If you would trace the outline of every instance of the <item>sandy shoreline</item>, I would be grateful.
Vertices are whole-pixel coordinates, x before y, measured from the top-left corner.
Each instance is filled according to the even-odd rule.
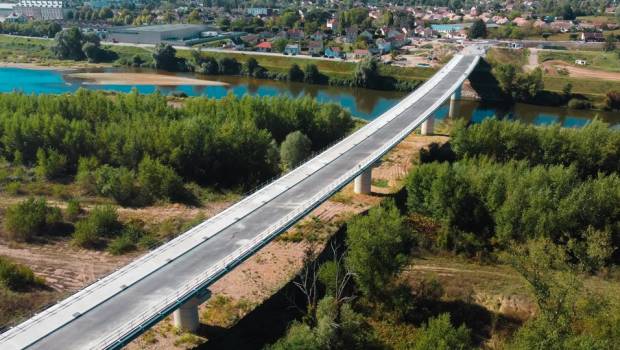
[[[47,66],[34,63],[24,63],[4,62],[0,62],[0,68],[17,68],[21,69],[40,70],[50,70],[65,71],[69,71],[79,69],[78,67],[53,66]]]
[[[205,86],[225,86],[229,84],[222,82],[198,79],[186,77],[167,75],[152,73],[72,73],[68,77],[83,79],[87,80],[87,84],[100,85],[147,85],[170,86],[184,85]]]

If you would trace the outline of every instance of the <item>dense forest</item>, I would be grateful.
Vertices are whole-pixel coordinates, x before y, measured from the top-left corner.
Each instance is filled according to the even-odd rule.
[[[421,152],[420,161],[407,179],[404,191],[400,194],[346,223],[345,251],[333,253],[333,259],[319,264],[308,263],[297,285],[309,302],[304,317],[292,323],[283,337],[267,348],[273,349],[469,349],[489,347],[499,349],[612,349],[620,339],[617,300],[586,287],[585,280],[594,274],[616,280],[612,272],[618,264],[617,252],[620,242],[620,180],[619,176],[620,134],[597,120],[580,130],[530,126],[516,122],[490,120],[474,126],[456,125],[449,144],[433,146]],[[444,300],[442,283],[432,279],[413,284],[403,275],[412,270],[412,259],[423,254],[451,255],[488,265],[508,265],[523,279],[537,312],[522,323],[485,309],[469,301]]]
[[[63,175],[75,175],[80,161],[91,158],[97,164],[136,170],[145,157],[155,159],[172,169],[186,180],[206,184],[240,185],[251,186],[278,173],[277,161],[269,157],[271,148],[278,145],[292,131],[300,131],[312,139],[312,149],[317,150],[342,137],[351,129],[353,122],[348,112],[334,104],[321,105],[310,99],[236,97],[230,95],[223,99],[189,98],[179,109],[168,105],[166,97],[159,94],[141,95],[136,92],[111,96],[98,92],[79,90],[75,94],[30,96],[18,93],[0,95],[0,152],[7,160],[27,165],[50,166],[43,171],[50,178]]]

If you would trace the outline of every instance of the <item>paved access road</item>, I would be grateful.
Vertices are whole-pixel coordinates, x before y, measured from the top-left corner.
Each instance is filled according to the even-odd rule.
[[[432,79],[418,90],[418,94],[427,91],[417,99],[407,98],[385,114],[393,113],[388,123],[378,128],[385,115],[348,138],[354,138],[364,131],[375,130],[366,137],[358,138],[359,142],[339,144],[301,166],[289,176],[272,183],[256,196],[244,204],[249,210],[239,216],[233,211],[223,212],[217,216],[234,216],[234,223],[225,227],[191,248],[137,280],[114,290],[111,297],[95,299],[96,291],[81,298],[79,303],[90,306],[70,321],[53,323],[54,317],[60,320],[65,308],[41,321],[10,330],[11,337],[0,337],[0,349],[22,348],[28,345],[33,349],[81,349],[98,347],[100,342],[119,327],[133,320],[138,315],[175,293],[178,288],[201,274],[210,267],[216,265],[232,252],[245,245],[275,223],[304,206],[309,210],[321,202],[308,204],[308,200],[334,182],[342,180],[342,175],[357,167],[362,172],[362,164],[379,149],[394,146],[394,137],[404,130],[410,131],[424,121],[430,110],[446,99],[464,78],[464,74],[477,62],[477,55],[457,55],[437,79]],[[326,158],[325,154],[338,154],[332,159]],[[208,225],[197,230],[209,230]],[[283,228],[290,224],[283,222]],[[346,185],[344,181],[338,187]],[[151,264],[148,260],[143,265]]]

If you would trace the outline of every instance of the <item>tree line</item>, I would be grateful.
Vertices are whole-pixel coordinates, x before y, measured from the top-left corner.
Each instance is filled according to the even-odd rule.
[[[620,134],[597,120],[582,129],[561,129],[557,126],[543,128],[512,122],[490,120],[467,128],[462,125],[455,129],[450,145],[453,153],[436,151],[423,157],[424,161],[449,160],[453,162],[435,162],[422,164],[413,171],[407,181],[408,207],[409,213],[432,217],[440,228],[432,243],[439,248],[472,255],[485,254],[504,249],[514,242],[524,242],[541,236],[563,246],[571,257],[580,264],[585,271],[594,271],[617,263],[620,244],[620,212],[617,205],[620,201],[620,179],[618,175],[620,151]]]
[[[123,204],[132,198],[143,198],[146,202],[173,197],[184,182],[195,182],[201,185],[222,186],[229,188],[250,188],[278,174],[285,168],[294,166],[313,151],[319,150],[348,133],[353,126],[352,118],[347,111],[334,104],[320,104],[310,98],[292,99],[281,97],[250,97],[236,98],[232,94],[220,100],[199,97],[187,99],[179,109],[168,105],[166,97],[159,94],[141,95],[137,92],[108,96],[104,93],[81,89],[74,94],[30,96],[18,93],[0,95],[0,155],[15,165],[34,166],[37,175],[46,180],[75,176],[84,189],[113,197]],[[297,131],[303,135],[303,142],[295,141],[284,147],[301,147],[301,155],[284,159],[286,164],[280,164],[280,154],[292,153],[279,148],[288,135]]]
[[[336,86],[358,87],[385,90],[411,91],[421,84],[421,81],[402,81],[386,76],[381,75],[377,60],[373,58],[367,58],[357,63],[351,78],[341,78],[331,77],[321,73],[318,67],[313,63],[306,64],[303,68],[294,62],[285,72],[271,71],[260,65],[256,59],[252,57],[243,63],[231,57],[223,57],[217,58],[199,51],[192,51],[190,59],[178,57],[175,48],[168,44],[159,44],[154,50],[152,67],[169,71],[186,71],[212,75],[242,75],[256,78],[329,85]],[[135,65],[136,59],[124,63],[128,65]],[[138,59],[144,64],[144,60]]]

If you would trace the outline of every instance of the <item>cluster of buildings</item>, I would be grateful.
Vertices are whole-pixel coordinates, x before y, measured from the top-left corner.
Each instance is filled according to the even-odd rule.
[[[28,20],[39,20],[52,21],[65,19],[71,10],[64,1],[56,0],[21,0],[17,3],[0,3],[0,22],[24,22]]]

